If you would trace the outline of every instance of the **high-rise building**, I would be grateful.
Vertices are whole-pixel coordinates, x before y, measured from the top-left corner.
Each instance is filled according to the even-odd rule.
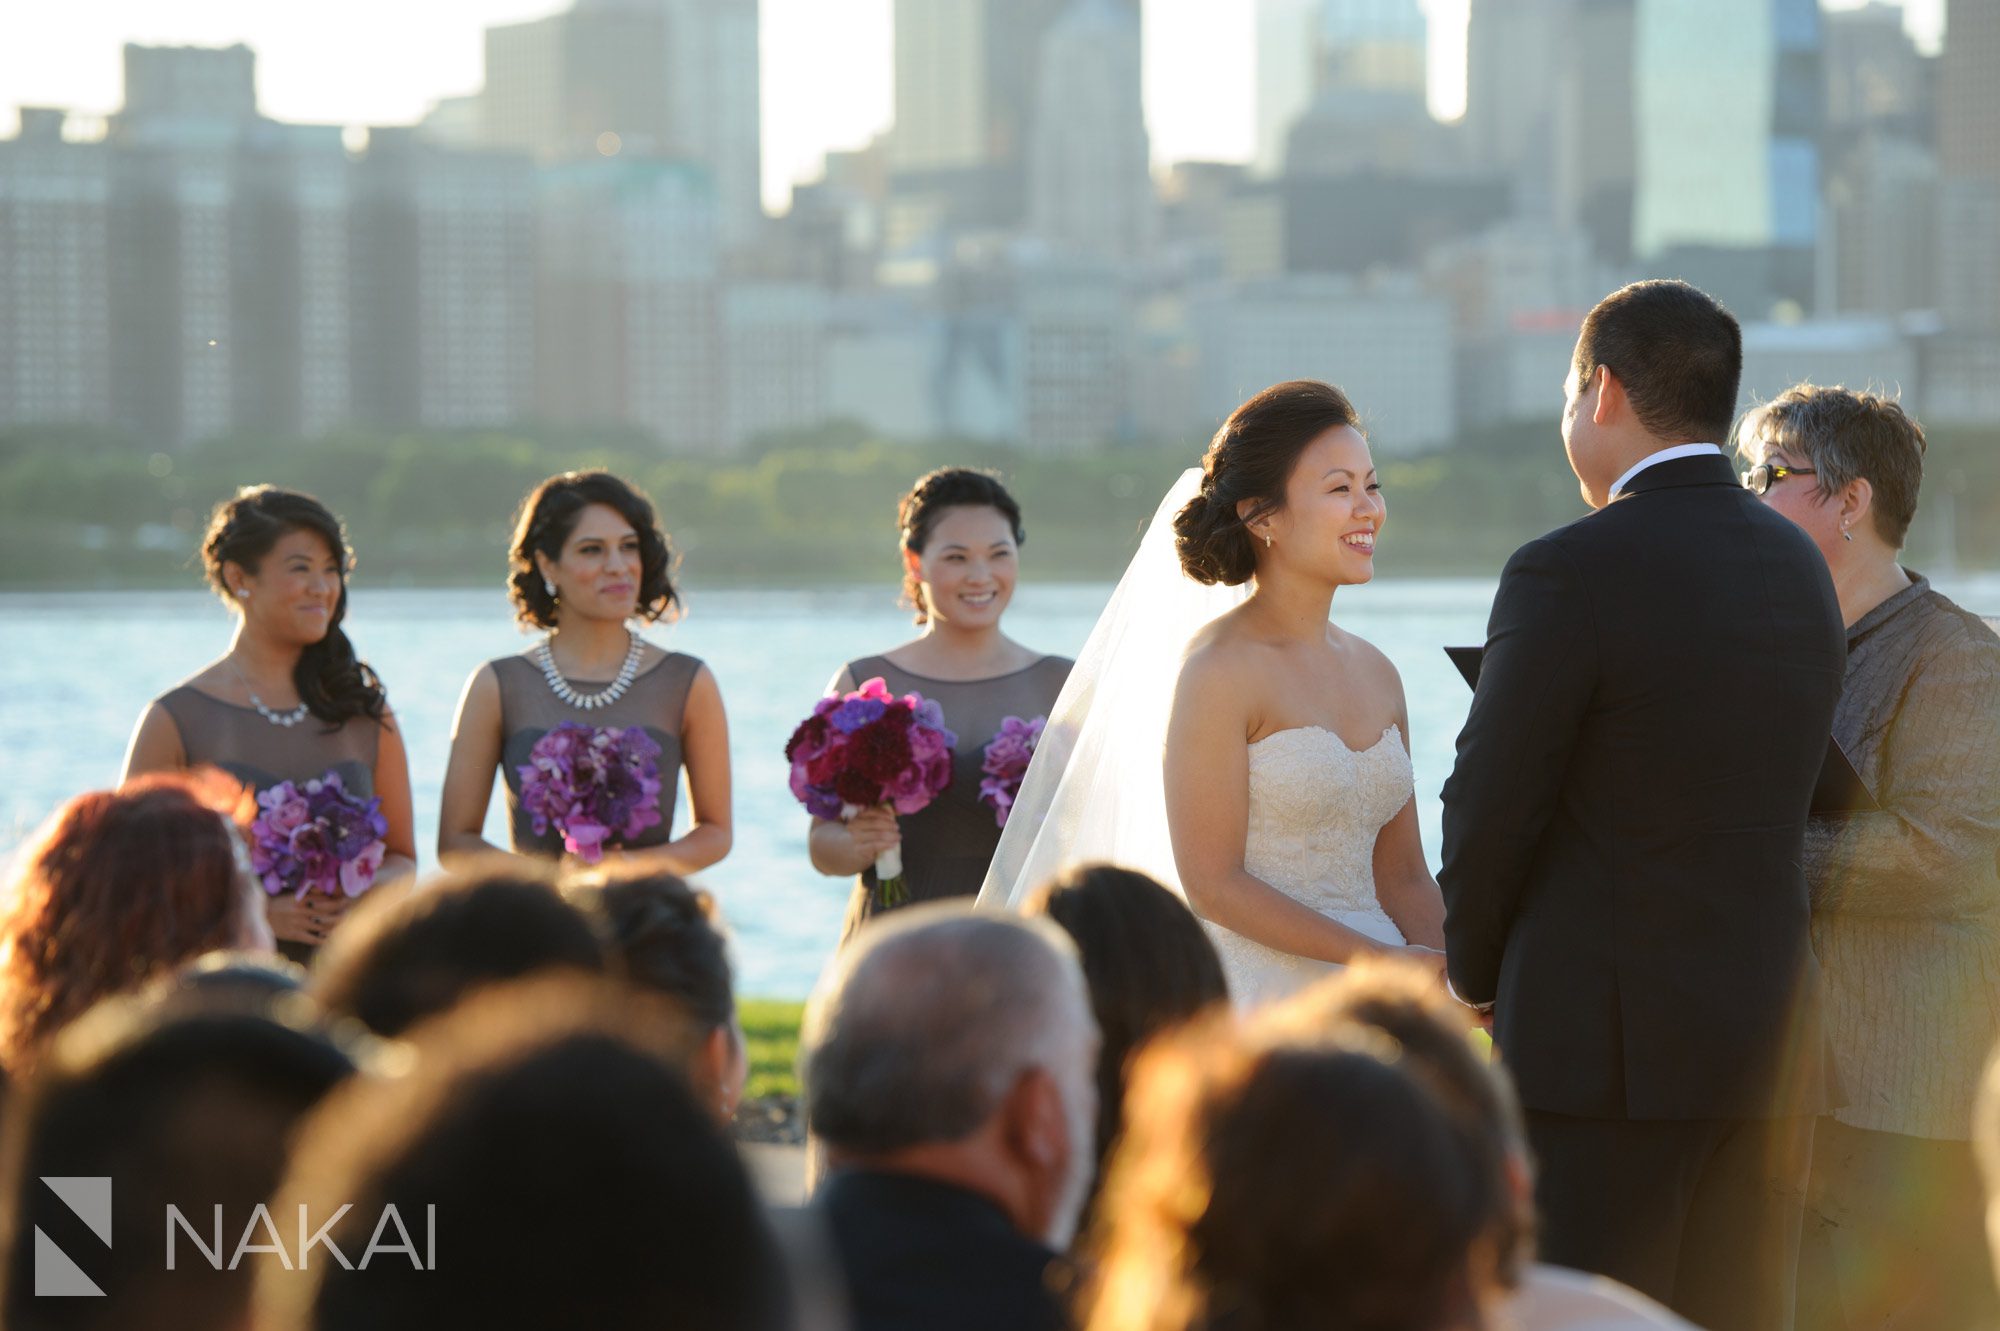
[[[1258,12],[1258,166],[1263,174],[1315,173],[1365,169],[1434,157],[1434,126],[1427,111],[1427,24],[1420,0],[1262,0]]]
[[[1939,79],[1938,136],[1941,169],[1947,177],[2000,180],[2000,79],[1994,75],[2000,68],[2000,0],[1947,0],[1945,37]]]
[[[1021,339],[1021,447],[1039,453],[1072,453],[1096,450],[1131,438],[1135,432],[1131,405],[1133,308],[1130,295],[1119,272],[1096,266],[1056,264],[1030,268],[1019,275],[1016,297]]]
[[[489,146],[526,153],[546,161],[624,153],[694,159],[715,178],[724,242],[735,245],[755,240],[762,214],[757,0],[580,0],[574,9],[536,20],[491,28],[486,32],[486,82],[480,105],[481,133]]]
[[[255,55],[249,47],[239,44],[227,48],[155,47],[127,44],[123,53],[124,87],[123,119],[160,123],[191,119],[214,123],[245,124],[258,118],[254,87]]]
[[[1027,155],[1034,136],[1032,117],[1037,104],[1036,85],[1043,38],[1063,6],[1063,0],[897,0],[895,7],[895,123],[887,144],[896,191],[935,199],[929,211],[946,223],[1007,227],[1018,224],[1026,214]]]
[[[1574,0],[1472,0],[1467,29],[1467,127],[1475,160],[1507,172],[1517,183],[1517,207],[1525,214],[1548,218],[1554,209],[1562,94],[1561,74],[1573,57],[1577,6]]]
[[[1941,180],[1939,246],[1941,311],[1952,328],[2000,339],[2000,78],[2000,0],[1949,0],[1939,92],[1938,137]],[[1968,353],[1969,364],[2000,357],[2000,348],[1986,354]]]
[[[36,423],[106,423],[111,419],[109,258],[112,175],[112,156],[104,144],[63,141],[64,112],[23,107],[19,136],[0,143],[0,426]]]
[[[231,296],[232,427],[278,437],[314,437],[345,420],[351,404],[351,279],[349,245],[351,170],[339,127],[290,125],[261,121],[247,132],[239,147],[233,191],[234,233]]]
[[[1674,272],[1714,292],[1745,318],[1761,317],[1781,300],[1811,306],[1821,184],[1819,148],[1823,108],[1820,16],[1816,0],[1641,0],[1634,49],[1637,178],[1634,225],[1635,249],[1648,266]]]
[[[1316,81],[1317,43],[1315,29],[1319,0],[1256,0],[1256,144],[1255,165],[1259,174],[1272,178],[1282,173],[1290,131],[1312,102]]]
[[[1632,259],[1637,139],[1634,73],[1639,0],[1574,0],[1573,26],[1552,76],[1558,95],[1555,188],[1557,221],[1587,233],[1600,260],[1620,265]]]
[[[1825,313],[1890,315],[1936,308],[1940,180],[1935,154],[1926,146],[1899,135],[1870,130],[1843,147],[1829,172],[1825,193],[1826,234],[1822,239],[1824,282],[1820,306]]]
[[[544,167],[538,180],[535,347],[537,417],[566,425],[637,425],[674,450],[713,450],[721,444],[717,316],[718,280],[717,208],[713,181],[696,163],[634,158],[596,158]]]
[[[535,400],[535,169],[523,155],[448,150],[424,141],[411,129],[375,129],[356,173],[353,238],[356,273],[353,330],[353,369],[356,415],[375,424],[403,428],[451,428],[504,423],[527,417]]]
[[[1203,299],[1193,313],[1201,348],[1202,409],[1209,425],[1221,422],[1238,403],[1272,383],[1299,378],[1321,379],[1342,386],[1361,409],[1378,456],[1437,446],[1450,440],[1456,427],[1452,309],[1446,300],[1425,295],[1410,283],[1391,280],[1370,288],[1341,277],[1295,276],[1240,286]]]
[[[1127,0],[1076,0],[1044,37],[1030,176],[1030,224],[1035,235],[1060,249],[1107,258],[1136,258],[1151,245],[1156,229],[1157,210],[1149,166],[1149,146],[1142,99],[1140,18]]]
[[[826,371],[830,294],[822,288],[801,283],[751,282],[731,284],[722,293],[721,320],[726,393],[724,419],[728,446],[737,447],[760,436],[817,425],[826,419],[827,386]]]
[[[1928,144],[1934,133],[1936,72],[1933,59],[1922,55],[1905,29],[1902,6],[1871,0],[1860,8],[1829,11],[1824,15],[1826,122],[1830,144],[1864,132],[1885,132]]]

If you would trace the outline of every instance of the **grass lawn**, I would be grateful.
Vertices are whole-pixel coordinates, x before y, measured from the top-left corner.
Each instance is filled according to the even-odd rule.
[[[797,1096],[798,1088],[795,1068],[803,1003],[779,1000],[743,999],[739,1001],[739,1014],[746,1038],[750,1069],[745,1095],[749,1100],[778,1094]]]

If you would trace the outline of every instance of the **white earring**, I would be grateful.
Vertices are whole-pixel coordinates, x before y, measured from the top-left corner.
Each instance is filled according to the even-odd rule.
[[[1266,543],[1267,549],[1271,548],[1273,544],[1273,537],[1268,533],[1266,533],[1264,538]]]
[[[235,594],[238,599],[248,599],[250,595],[250,591],[248,588],[240,587],[235,590]]]
[[[556,596],[556,588],[552,581],[545,578],[544,583],[545,592],[551,597]]]

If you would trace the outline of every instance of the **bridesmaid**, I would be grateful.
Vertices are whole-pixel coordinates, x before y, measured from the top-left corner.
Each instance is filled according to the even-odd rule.
[[[611,854],[675,874],[690,875],[723,859],[732,844],[730,766],[726,715],[714,675],[699,659],[653,646],[631,627],[631,621],[658,622],[680,601],[670,579],[671,550],[648,498],[608,472],[571,472],[549,478],[525,499],[512,543],[509,587],[519,625],[547,632],[531,649],[482,664],[467,682],[457,714],[442,798],[439,839],[440,858],[495,851],[482,833],[496,769],[507,783],[511,849],[518,854],[553,859],[563,855],[563,838],[552,829],[538,836],[521,804],[520,771],[538,740],[560,723],[642,728],[660,747],[661,819]],[[680,839],[671,839],[678,774],[684,767],[692,811],[691,827]]]
[[[917,638],[882,654],[850,661],[834,677],[831,690],[844,693],[879,675],[896,695],[914,692],[940,703],[947,727],[957,736],[951,786],[926,809],[900,819],[885,809],[866,810],[850,822],[814,819],[809,838],[810,861],[824,875],[858,875],[843,931],[843,942],[876,911],[874,860],[888,847],[901,844],[905,883],[911,902],[977,894],[1001,835],[993,810],[978,801],[984,748],[1009,716],[1027,720],[1048,716],[1073,664],[1070,659],[1042,654],[1005,637],[1000,624],[1014,592],[1023,533],[1019,505],[997,479],[981,471],[948,467],[924,475],[901,501],[899,513],[906,599],[923,631]]]
[[[336,771],[351,794],[379,797],[388,826],[378,884],[415,873],[414,840],[409,774],[404,744],[376,675],[358,656],[341,626],[347,609],[346,574],[354,562],[338,517],[309,495],[266,485],[246,488],[213,510],[202,549],[207,580],[239,619],[225,655],[151,703],[139,719],[126,757],[124,778],[203,765],[218,766],[260,792],[287,780],[302,783]],[[268,899],[269,921],[282,951],[294,960],[307,961],[355,900],[314,890],[297,899],[283,892]]]

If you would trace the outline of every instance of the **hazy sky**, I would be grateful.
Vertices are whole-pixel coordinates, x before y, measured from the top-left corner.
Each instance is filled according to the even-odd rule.
[[[474,91],[482,80],[482,31],[488,25],[538,17],[566,7],[564,0],[339,0],[338,5],[295,0],[67,0],[58,6],[0,1],[0,135],[11,134],[18,105],[57,105],[99,114],[116,108],[121,96],[121,46],[126,42],[223,45],[242,40],[257,50],[260,103],[266,114],[284,120],[350,124],[410,122],[439,97]],[[814,177],[826,148],[860,146],[892,120],[891,0],[763,0],[764,194],[769,206],[783,207],[792,181]],[[1193,158],[1247,159],[1254,145],[1252,0],[1146,0],[1146,107],[1156,162]],[[1423,0],[1432,15],[1432,103],[1448,119],[1462,110],[1466,0]],[[1907,0],[1905,21],[1927,50],[1937,47],[1944,0]],[[1864,0],[1825,0],[1829,8],[1855,8]]]

